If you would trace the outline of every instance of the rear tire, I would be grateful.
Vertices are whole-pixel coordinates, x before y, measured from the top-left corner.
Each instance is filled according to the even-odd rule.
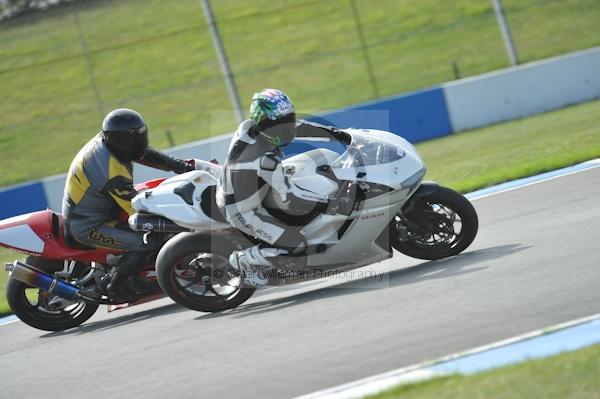
[[[88,320],[97,310],[100,305],[88,303],[83,301],[75,303],[62,309],[49,309],[42,306],[38,303],[32,303],[31,299],[27,297],[27,291],[35,291],[36,288],[15,279],[11,278],[8,281],[6,295],[8,303],[14,313],[20,320],[34,328],[47,331],[60,331],[76,327]],[[43,269],[43,264],[44,260],[38,257],[28,257],[24,263]],[[38,298],[44,295],[45,291],[38,290]]]
[[[243,303],[253,295],[255,288],[246,285],[243,279],[231,266],[228,261],[228,257],[233,250],[232,243],[224,237],[200,233],[180,233],[164,245],[156,259],[156,268],[158,283],[166,294],[174,301],[192,310],[207,312],[219,312],[236,307]]]
[[[473,206],[462,194],[445,187],[439,187],[435,192],[419,200],[408,214],[399,213],[390,225],[392,245],[396,250],[408,256],[421,259],[432,260],[440,259],[456,255],[462,252],[473,242],[478,230],[478,216]],[[403,241],[401,237],[401,229],[405,229],[407,236]],[[460,231],[457,231],[457,224],[460,224]],[[427,226],[422,225],[424,219]]]

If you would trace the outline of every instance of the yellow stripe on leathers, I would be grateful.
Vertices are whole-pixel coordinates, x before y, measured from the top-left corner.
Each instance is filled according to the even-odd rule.
[[[78,157],[75,161],[70,170],[67,179],[67,185],[66,189],[69,197],[75,204],[79,204],[86,192],[90,186],[90,183],[83,170],[84,162],[81,152]]]
[[[113,177],[122,176],[132,181],[132,176],[127,167],[120,162],[115,158],[111,155],[109,162],[109,174],[108,178],[109,182]],[[129,200],[126,200],[115,195],[111,191],[110,195],[123,210],[130,216],[134,214],[135,210],[133,209]]]

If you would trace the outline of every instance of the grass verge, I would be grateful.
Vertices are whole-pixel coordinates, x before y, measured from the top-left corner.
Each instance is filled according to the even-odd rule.
[[[428,168],[426,179],[433,180],[462,192],[466,192],[505,181],[527,176],[562,167],[600,156],[600,100],[535,116],[449,136],[419,144],[417,148],[423,157]],[[0,270],[0,315],[10,311],[6,302],[4,294],[7,274]],[[23,256],[0,248],[0,261],[14,260]]]
[[[419,144],[417,148],[428,168],[426,179],[433,180],[462,192],[466,192],[503,182],[537,174],[591,159],[600,157],[600,100],[578,105],[522,119],[448,136]]]
[[[484,372],[470,376],[462,376],[458,375],[438,378],[425,382],[401,386],[377,395],[367,397],[371,399],[391,399],[395,398],[412,399],[431,398],[444,399],[448,398],[523,399],[535,398],[556,399],[582,399],[597,398],[600,390],[600,344],[591,347],[542,359],[531,360],[518,364]]]
[[[8,273],[4,271],[4,266],[5,262],[11,262],[17,259],[24,259],[27,255],[20,254],[0,247],[0,310],[0,317],[8,315],[12,312],[7,302],[6,297],[6,286],[8,279]]]
[[[127,107],[140,111],[149,122],[153,146],[168,147],[168,130],[176,145],[235,129],[235,120],[210,38],[198,0],[182,0],[167,2],[160,0],[97,0],[72,2],[67,6],[0,23],[0,80],[3,84],[0,99],[0,157],[3,161],[0,187],[65,171],[78,149],[98,131],[102,115],[112,108]],[[441,83],[455,78],[454,67],[462,77],[510,66],[490,1],[474,0],[441,1],[437,0],[355,0],[377,88],[372,87],[350,2],[346,0],[253,0],[219,0],[212,3],[243,106],[247,107],[252,93],[265,87],[282,87],[300,109],[325,110]],[[504,0],[504,4],[522,63],[600,44],[600,2],[596,0]],[[215,117],[218,110],[225,110],[226,117]]]

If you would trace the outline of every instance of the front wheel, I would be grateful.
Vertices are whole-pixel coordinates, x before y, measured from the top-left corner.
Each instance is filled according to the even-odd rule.
[[[417,200],[412,208],[407,212],[400,212],[392,221],[390,226],[392,245],[395,249],[404,254],[416,258],[430,260],[440,259],[456,255],[466,249],[473,242],[478,230],[478,216],[473,206],[462,194],[445,187],[440,187],[432,193]]]
[[[161,250],[156,261],[156,269],[158,282],[165,293],[174,301],[193,310],[207,312],[218,312],[237,307],[251,297],[255,289],[246,285],[241,275],[229,263],[228,258],[233,249],[231,243],[224,237],[195,233],[180,233],[168,242]]]

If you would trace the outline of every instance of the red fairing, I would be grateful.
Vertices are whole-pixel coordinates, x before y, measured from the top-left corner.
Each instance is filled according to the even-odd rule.
[[[33,237],[34,240],[43,242],[43,249],[39,253],[38,247],[34,250],[26,245],[20,247],[18,242],[8,244],[5,242],[0,242],[0,244],[10,249],[42,256],[43,258],[57,260],[74,260],[92,262],[105,263],[108,254],[116,254],[124,252],[121,251],[102,249],[84,250],[66,247],[63,234],[63,216],[48,210],[31,213],[14,218],[10,218],[0,222],[0,230],[3,230],[18,226],[29,226],[30,230],[24,228],[30,232],[33,231],[38,238]],[[32,241],[32,237],[27,237],[28,241]]]
[[[166,180],[166,178],[158,178],[134,185],[134,189],[139,192],[145,190],[154,188],[161,184],[162,182]]]
[[[47,212],[43,211],[16,216],[0,221],[0,245],[13,250],[30,254],[39,255],[43,252],[45,235],[39,235],[30,225],[33,219],[39,219],[39,214]]]
[[[34,255],[53,260],[75,260],[79,261],[105,263],[108,254],[120,254],[126,251],[99,249],[82,250],[68,247],[65,243],[63,231],[63,216],[50,210],[45,210],[17,216],[0,221],[0,245],[16,251]],[[154,188],[161,184],[166,178],[158,178],[134,186],[137,191],[142,191]],[[124,211],[117,216],[120,221],[127,223],[128,216]]]

